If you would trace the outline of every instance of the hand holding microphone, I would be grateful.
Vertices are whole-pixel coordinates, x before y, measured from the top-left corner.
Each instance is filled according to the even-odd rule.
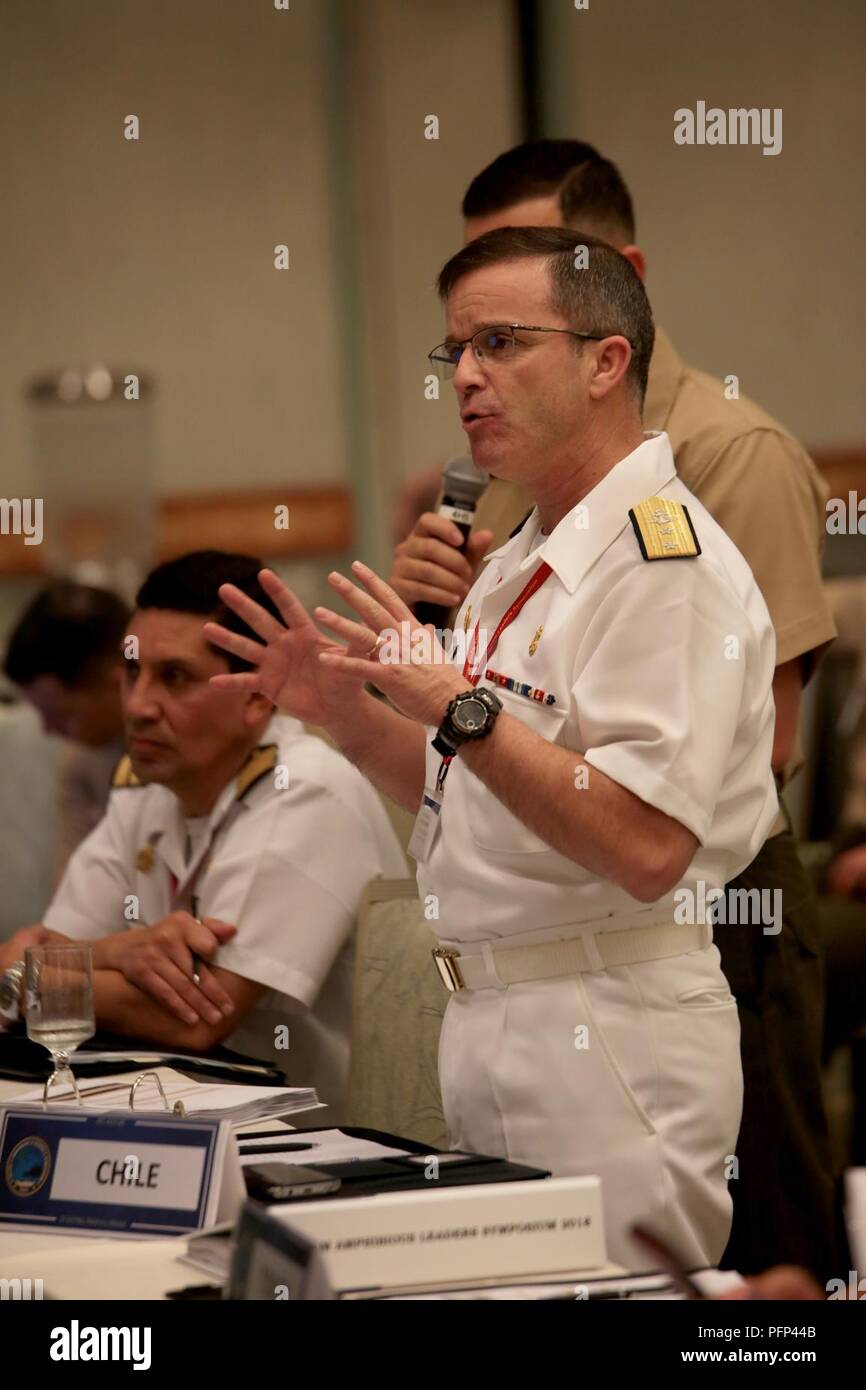
[[[451,461],[443,471],[443,492],[437,511],[422,514],[408,538],[397,546],[389,583],[406,603],[413,608],[420,621],[441,629],[447,628],[451,610],[462,602],[473,582],[478,564],[493,539],[493,531],[486,530],[470,534],[478,500],[489,482],[489,477],[476,468],[469,456],[459,456]]]

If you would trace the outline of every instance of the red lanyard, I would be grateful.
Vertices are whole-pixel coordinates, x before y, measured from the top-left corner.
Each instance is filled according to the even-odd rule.
[[[552,571],[547,562],[542,562],[527,584],[504,614],[485,649],[482,669],[495,651],[502,633],[517,617],[525,605],[546,581]],[[469,651],[463,666],[463,676],[475,687],[481,677],[481,669],[472,674],[472,669],[476,661],[480,623],[480,619],[474,630]],[[444,784],[452,758],[446,755],[441,762],[436,781],[436,790],[441,795],[444,790]]]
[[[498,644],[501,634],[517,617],[527,602],[546,581],[552,571],[547,562],[542,561],[527,584],[503,616],[496,628],[485,650],[482,666],[491,658]],[[476,658],[480,623],[480,619],[474,630],[468,654],[463,666],[463,675],[474,687],[481,678],[481,670],[472,673]]]

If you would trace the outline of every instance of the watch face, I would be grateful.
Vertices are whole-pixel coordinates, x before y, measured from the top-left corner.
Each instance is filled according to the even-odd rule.
[[[476,697],[471,698],[460,702],[453,711],[452,718],[454,725],[460,732],[471,735],[481,728],[487,723],[488,711],[484,702]]]

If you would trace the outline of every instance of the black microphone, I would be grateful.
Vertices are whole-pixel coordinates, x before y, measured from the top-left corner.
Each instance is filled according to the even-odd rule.
[[[458,552],[465,553],[479,498],[485,490],[490,480],[489,475],[478,469],[469,455],[462,455],[453,459],[445,466],[442,476],[443,494],[436,514],[445,517],[457,526],[464,538]],[[420,601],[415,610],[419,623],[432,625],[441,631],[447,627],[451,610],[443,606]]]

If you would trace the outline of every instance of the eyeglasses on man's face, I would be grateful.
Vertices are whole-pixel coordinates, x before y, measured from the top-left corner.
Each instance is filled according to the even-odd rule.
[[[533,333],[555,333],[566,334],[581,339],[600,341],[612,334],[591,334],[568,329],[517,324],[488,326],[478,331],[465,341],[445,340],[427,355],[441,380],[453,377],[465,349],[470,346],[477,361],[488,367],[512,360],[519,347],[528,347],[516,334]]]

